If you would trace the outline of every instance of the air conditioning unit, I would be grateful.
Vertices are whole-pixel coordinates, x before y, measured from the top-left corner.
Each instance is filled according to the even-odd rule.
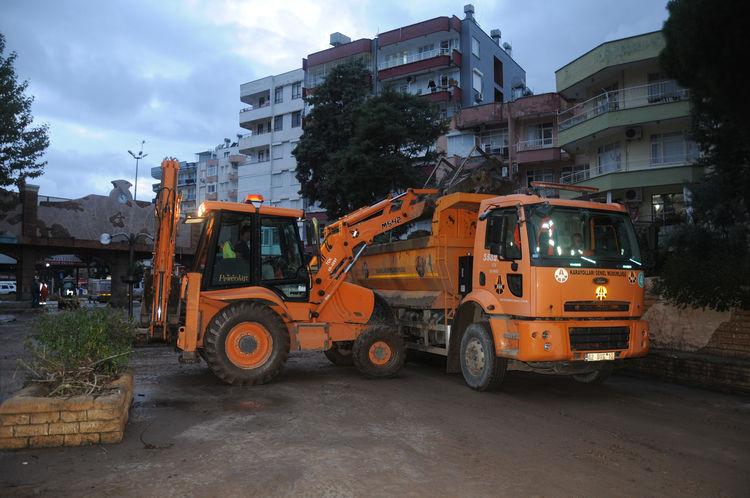
[[[640,202],[643,200],[642,189],[640,188],[630,189],[626,190],[624,194],[625,202]]]
[[[640,127],[630,127],[625,130],[625,135],[627,140],[638,140],[642,139],[642,128]]]

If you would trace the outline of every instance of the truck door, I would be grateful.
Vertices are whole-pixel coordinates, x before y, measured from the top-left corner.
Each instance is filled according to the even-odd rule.
[[[514,314],[520,311],[512,306],[524,301],[524,285],[521,264],[523,257],[524,239],[522,225],[517,208],[513,207],[495,210],[488,216],[485,234],[484,247],[485,252],[482,258],[479,277],[480,286],[484,280],[484,287],[496,295],[506,313]]]
[[[303,251],[296,219],[266,216],[261,218],[260,229],[260,271],[261,285],[268,287],[281,294],[285,299],[294,300],[307,300],[309,279],[302,259]]]

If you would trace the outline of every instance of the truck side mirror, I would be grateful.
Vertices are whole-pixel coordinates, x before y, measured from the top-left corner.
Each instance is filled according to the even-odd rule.
[[[504,257],[505,238],[507,227],[507,218],[504,216],[489,216],[487,223],[485,244],[485,248],[490,250],[490,253],[499,257]]]

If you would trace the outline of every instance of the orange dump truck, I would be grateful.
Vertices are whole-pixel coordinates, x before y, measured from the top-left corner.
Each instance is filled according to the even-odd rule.
[[[582,382],[599,382],[609,375],[616,360],[645,355],[648,350],[648,324],[643,319],[644,275],[634,228],[623,206],[575,200],[548,199],[533,195],[496,196],[477,194],[457,193],[438,198],[428,235],[369,246],[350,273],[354,282],[378,292],[393,308],[399,331],[410,348],[446,356],[448,372],[461,371],[468,385],[481,391],[499,386],[508,368],[570,375]]]

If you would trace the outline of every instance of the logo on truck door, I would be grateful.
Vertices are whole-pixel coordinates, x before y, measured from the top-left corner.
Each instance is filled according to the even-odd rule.
[[[558,268],[555,272],[554,276],[555,276],[556,281],[560,283],[565,283],[568,279],[569,276],[567,270],[563,268]]]

